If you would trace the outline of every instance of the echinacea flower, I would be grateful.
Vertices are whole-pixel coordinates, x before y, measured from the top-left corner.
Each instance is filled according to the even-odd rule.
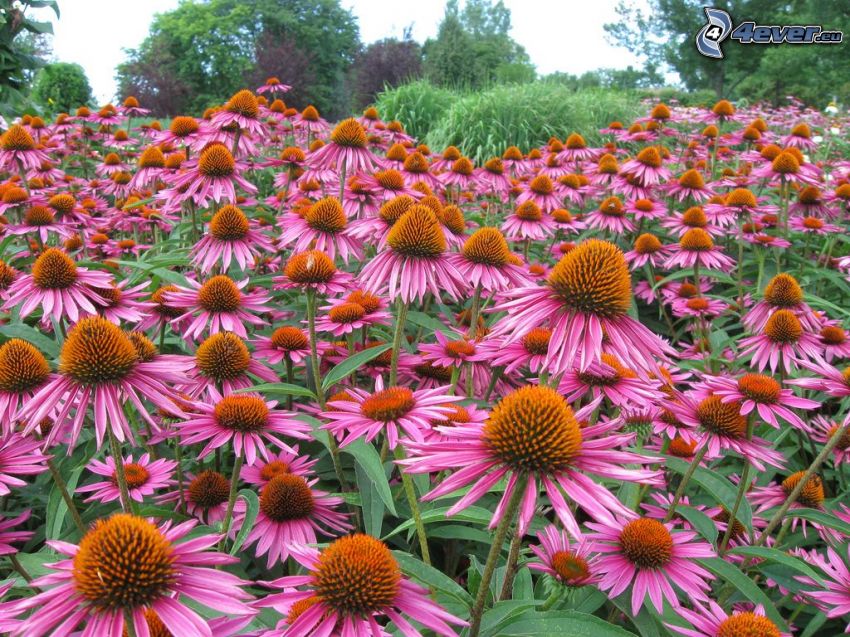
[[[740,340],[740,353],[741,357],[751,355],[751,364],[760,372],[769,367],[774,374],[780,363],[787,374],[796,368],[801,360],[818,360],[821,349],[817,338],[803,328],[799,319],[791,310],[781,309],[770,315],[760,333]]]
[[[351,236],[346,215],[340,202],[336,197],[325,197],[311,205],[303,215],[292,212],[283,215],[279,222],[282,232],[278,239],[279,244],[284,247],[292,245],[293,252],[301,252],[311,248],[327,254],[332,261],[338,252],[346,265],[351,257],[360,258],[362,254],[358,242]]]
[[[326,254],[317,250],[311,250],[292,255],[285,265],[282,276],[274,278],[274,289],[290,289],[313,290],[320,294],[340,294],[347,291],[352,278],[350,274],[337,269],[332,259]]]
[[[670,413],[685,425],[694,429],[686,436],[697,440],[697,449],[707,448],[705,455],[708,459],[718,458],[723,450],[731,450],[746,458],[759,471],[764,471],[764,462],[780,469],[786,462],[783,454],[776,451],[773,444],[755,436],[748,437],[747,416],[742,415],[742,403],[736,400],[729,401],[726,396],[699,393],[693,396],[688,394],[680,395],[679,400],[668,402]]]
[[[596,570],[601,576],[597,586],[611,597],[619,596],[631,585],[631,611],[636,616],[644,605],[647,595],[657,612],[662,613],[665,600],[677,609],[680,605],[674,585],[691,600],[708,601],[709,581],[714,578],[711,573],[697,563],[695,559],[715,557],[714,549],[705,541],[695,541],[697,531],[674,531],[673,526],[651,518],[626,519],[619,517],[612,523],[588,522],[587,526],[595,532],[588,536],[593,542],[593,551],[602,553],[596,565]]]
[[[236,205],[226,204],[215,213],[210,222],[208,232],[192,247],[192,264],[200,268],[202,272],[209,273],[215,265],[220,264],[222,273],[228,271],[232,262],[236,262],[241,270],[246,270],[258,256],[265,252],[272,253],[275,249],[271,241],[266,235],[251,227],[250,221]]]
[[[737,378],[725,376],[707,376],[703,382],[711,392],[722,397],[723,402],[730,403],[734,402],[740,405],[742,415],[748,415],[755,410],[760,418],[774,427],[779,428],[778,417],[794,426],[804,430],[804,422],[793,410],[809,410],[819,407],[819,402],[794,395],[793,390],[783,388],[781,384],[773,378],[762,374],[747,373]]]
[[[547,574],[560,584],[567,587],[580,587],[597,582],[599,578],[595,572],[595,568],[598,557],[591,554],[591,543],[584,540],[577,542],[571,542],[569,535],[563,530],[559,530],[553,525],[549,525],[536,535],[540,543],[537,547],[531,544],[530,549],[539,561],[531,561],[527,564],[529,569]]]
[[[336,168],[340,170],[343,178],[346,173],[350,174],[368,171],[381,161],[368,150],[366,132],[362,125],[354,118],[347,118],[338,123],[331,133],[330,142],[311,154],[309,160],[310,165],[319,168]]]
[[[362,437],[367,443],[383,432],[386,436],[390,449],[396,449],[402,431],[410,439],[420,442],[424,440],[424,432],[430,429],[430,421],[442,419],[453,411],[451,403],[461,401],[462,397],[449,395],[446,387],[412,390],[399,386],[385,387],[382,377],[378,377],[373,394],[354,387],[348,390],[345,400],[331,400],[327,403],[330,410],[321,413],[322,417],[332,421],[322,426],[339,438],[341,448]]]
[[[259,104],[256,96],[248,90],[243,89],[234,94],[227,102],[222,109],[217,111],[212,117],[211,124],[220,129],[236,126],[238,131],[244,131],[252,135],[262,135],[265,131],[265,124],[259,117],[260,113]]]
[[[447,437],[423,442],[405,441],[408,459],[398,461],[408,473],[425,473],[455,470],[422,499],[429,500],[445,496],[471,484],[472,488],[448,510],[447,515],[452,515],[472,504],[500,481],[507,478],[507,485],[491,522],[491,528],[497,524],[507,502],[518,488],[525,488],[520,507],[518,526],[520,534],[525,534],[534,513],[539,494],[538,480],[564,528],[575,538],[582,535],[572,509],[565,500],[564,494],[595,519],[613,522],[615,513],[627,517],[635,516],[607,488],[591,479],[586,473],[621,481],[656,483],[660,478],[658,472],[629,466],[650,464],[654,458],[619,450],[634,434],[609,434],[618,423],[602,423],[581,428],[577,419],[590,413],[587,408],[575,414],[560,394],[547,386],[527,385],[511,392],[495,405],[486,423],[453,424],[450,428],[436,427]],[[528,485],[520,485],[520,476],[528,476]],[[598,405],[599,400],[588,403],[590,412]]]
[[[58,541],[48,541],[48,546],[68,558],[50,565],[55,572],[33,580],[32,585],[42,591],[19,602],[18,610],[37,609],[14,630],[15,635],[34,637],[64,633],[81,626],[85,627],[85,634],[106,637],[123,637],[126,621],[131,621],[136,635],[149,635],[146,613],[153,610],[171,634],[193,637],[211,637],[212,633],[206,621],[185,602],[188,598],[221,614],[249,615],[254,612],[245,602],[251,597],[241,589],[245,581],[227,572],[210,567],[237,562],[238,558],[207,550],[219,540],[217,535],[204,535],[179,543],[197,524],[193,520],[174,526],[169,522],[158,527],[146,519],[128,514],[116,514],[109,518],[98,520],[76,545]]]
[[[232,332],[243,338],[247,338],[246,324],[257,326],[266,322],[255,314],[269,311],[267,304],[271,298],[261,289],[257,288],[249,292],[244,291],[250,280],[246,278],[238,283],[226,275],[217,275],[202,283],[188,278],[189,288],[178,287],[175,291],[166,292],[165,301],[168,306],[185,310],[176,320],[186,322],[181,331],[186,338],[195,341],[205,334],[213,335],[223,331]]]
[[[220,332],[210,336],[199,345],[195,353],[193,367],[190,373],[199,389],[203,388],[208,392],[216,391],[218,387],[227,395],[238,389],[243,389],[253,384],[248,374],[266,382],[276,382],[280,379],[273,370],[253,358],[244,341],[234,334],[227,332]]]
[[[97,307],[108,304],[93,288],[110,288],[113,278],[106,272],[94,270],[79,266],[64,252],[57,248],[48,248],[34,262],[30,273],[17,277],[8,288],[8,297],[3,307],[7,310],[19,306],[20,317],[26,317],[40,305],[44,316],[51,317],[58,321],[66,318],[75,323],[81,316],[97,314]]]
[[[245,540],[245,546],[256,544],[254,551],[257,558],[267,554],[267,568],[271,569],[274,564],[286,562],[294,545],[316,544],[318,534],[329,536],[346,532],[352,528],[346,521],[346,515],[335,510],[345,502],[341,497],[331,495],[314,487],[317,477],[308,481],[305,477],[287,472],[279,472],[268,480],[261,488],[258,516]],[[244,524],[246,509],[244,503],[240,501],[234,511],[234,532]]]
[[[562,376],[558,388],[570,404],[589,394],[592,399],[603,395],[615,405],[621,407],[641,405],[648,401],[653,402],[660,400],[664,395],[653,383],[639,377],[634,371],[624,367],[617,357],[603,352],[600,361],[594,362],[583,371],[574,368],[566,371]]]
[[[207,392],[208,400],[194,405],[192,413],[185,419],[175,424],[183,444],[189,445],[204,441],[208,442],[197,456],[202,459],[216,449],[228,443],[232,443],[234,452],[238,457],[243,455],[249,464],[253,464],[258,454],[264,458],[268,458],[267,441],[286,451],[294,451],[280,436],[306,438],[311,426],[305,422],[294,419],[291,413],[275,409],[276,401],[264,401],[259,395],[246,393],[221,396],[214,388],[210,387]]]
[[[658,360],[673,352],[671,348],[643,325],[627,315],[632,302],[631,279],[623,253],[614,244],[590,238],[565,255],[551,271],[544,286],[516,288],[503,293],[503,299],[493,309],[508,313],[494,325],[494,334],[508,334],[511,341],[518,340],[535,327],[548,327],[552,330],[546,363],[557,373],[577,366],[581,372],[600,358],[604,334],[607,338],[607,347],[625,363],[645,369],[653,369]]]
[[[176,461],[161,458],[152,461],[148,452],[140,456],[135,462],[132,454],[123,459],[124,474],[130,498],[137,502],[143,502],[145,497],[153,494],[159,489],[171,486],[175,483],[171,477],[177,465]],[[92,493],[85,501],[111,502],[119,500],[120,492],[117,481],[115,459],[110,455],[103,461],[94,459],[87,465],[87,469],[96,475],[105,476],[107,480],[93,483],[76,489],[77,493]]]
[[[698,601],[693,601],[694,610],[679,606],[675,613],[692,624],[693,629],[689,629],[670,622],[665,622],[665,626],[676,633],[689,637],[792,637],[790,632],[782,631],[772,620],[765,616],[764,606],[757,605],[752,611],[746,610],[737,611],[730,614],[714,601],[709,599],[705,607]]]
[[[448,258],[446,251],[446,241],[439,222],[433,211],[424,205],[413,206],[396,221],[387,237],[387,248],[378,253],[362,270],[358,280],[365,289],[377,294],[387,291],[391,300],[399,298],[405,303],[409,303],[415,299],[422,300],[429,290],[437,299],[445,295],[456,300],[465,286],[462,276]]]
[[[19,488],[28,484],[18,476],[31,476],[41,474],[47,470],[46,463],[48,457],[42,453],[42,442],[32,437],[27,437],[14,433],[0,436],[0,496],[6,496],[13,492],[11,488]]]
[[[184,476],[186,480],[183,491],[177,490],[165,493],[155,498],[158,503],[180,503],[187,513],[195,517],[206,525],[214,525],[224,519],[229,500],[230,480],[222,474],[209,468],[196,474],[188,473]]]
[[[755,332],[763,330],[769,318],[778,310],[789,310],[800,320],[802,325],[810,329],[820,328],[815,319],[813,310],[805,303],[803,289],[794,277],[786,273],[780,273],[773,277],[768,283],[764,290],[763,298],[748,310],[742,318],[742,323],[750,330]]]
[[[846,549],[842,548],[840,553],[829,545],[824,556],[814,551],[811,555],[811,562],[824,572],[826,577],[820,582],[815,582],[806,577],[797,577],[810,586],[818,586],[814,590],[808,589],[803,591],[804,595],[812,599],[816,605],[825,610],[827,617],[831,619],[845,617],[850,613],[850,569],[848,565],[849,561],[845,556]],[[845,632],[850,629],[850,621]]]
[[[637,177],[644,183],[648,185],[656,185],[668,179],[671,175],[670,170],[663,166],[663,159],[657,147],[653,146],[648,146],[640,151],[634,158],[622,164],[619,170],[622,173],[628,173]]]
[[[173,402],[174,392],[168,384],[187,384],[191,358],[183,356],[158,354],[154,345],[139,333],[133,341],[113,323],[101,317],[82,318],[69,332],[60,352],[59,374],[47,382],[19,412],[16,418],[28,422],[25,432],[31,432],[44,418],[49,417],[60,423],[69,418],[72,430],[68,452],[76,443],[90,407],[93,411],[96,441],[100,448],[108,427],[117,439],[134,441],[135,437],[123,407],[126,400],[135,406],[138,414],[157,431],[158,427],[142,401],[147,400],[162,409],[185,416]],[[54,428],[48,437],[48,442],[52,442],[57,432]]]
[[[320,637],[332,635],[365,635],[383,637],[378,619],[385,618],[408,637],[422,637],[421,633],[408,621],[407,616],[442,637],[455,637],[456,633],[448,624],[467,625],[464,621],[450,614],[428,598],[428,590],[414,583],[403,575],[395,558],[387,546],[378,539],[362,534],[355,534],[334,541],[322,551],[306,546],[296,546],[291,549],[291,556],[308,572],[303,575],[284,577],[268,583],[283,592],[269,594],[257,604],[261,607],[271,607],[286,615],[284,626],[277,626],[286,633],[306,637]]]
[[[226,146],[218,142],[211,142],[201,152],[196,164],[191,168],[174,178],[171,190],[161,191],[160,196],[175,196],[179,201],[192,200],[197,207],[206,207],[210,199],[215,202],[235,203],[237,198],[235,184],[251,195],[256,192],[256,187],[242,176],[241,172],[245,170],[245,166],[236,160]]]
[[[11,545],[14,543],[22,543],[26,542],[34,535],[34,531],[20,530],[13,530],[17,527],[21,525],[29,519],[31,514],[31,510],[27,509],[15,517],[6,519],[0,515],[0,556],[13,554],[18,552],[18,549]]]
[[[550,215],[545,215],[534,201],[527,201],[517,205],[513,212],[507,216],[501,227],[507,238],[512,241],[525,240],[543,240],[555,233],[556,226]]]
[[[37,149],[35,141],[26,129],[20,125],[16,124],[7,129],[0,137],[0,167],[11,173],[16,173],[21,170],[29,170],[37,168],[45,162],[49,161],[48,156],[42,151]]]
[[[697,266],[707,269],[714,269],[724,271],[730,270],[735,264],[734,260],[722,253],[722,248],[716,245],[708,232],[701,228],[691,228],[682,235],[678,243],[670,246],[672,254],[664,261],[664,267],[668,269],[691,268]]]
[[[50,367],[42,353],[29,342],[14,338],[4,343],[0,348],[0,430],[5,437],[14,431],[15,417],[22,403],[31,401],[33,395],[46,383],[51,376]]]
[[[243,465],[240,474],[241,480],[262,487],[274,477],[280,474],[292,474],[307,478],[313,475],[313,466],[319,461],[304,455],[298,455],[298,445],[293,445],[292,451],[282,450],[275,454],[269,454],[267,458],[257,457],[254,463]]]

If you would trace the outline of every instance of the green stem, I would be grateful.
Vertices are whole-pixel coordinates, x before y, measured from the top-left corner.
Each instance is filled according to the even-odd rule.
[[[318,404],[323,412],[326,406],[324,392],[322,384],[320,365],[318,354],[315,323],[317,307],[316,291],[308,288],[307,295],[308,336],[310,343],[310,356],[316,395]],[[347,485],[343,475],[338,445],[333,434],[328,433],[327,439],[335,472],[340,485],[340,490],[345,490]]]
[[[391,354],[391,362],[388,386],[393,387],[397,385],[398,364],[399,354],[404,331],[408,307],[399,295],[396,300],[396,321]]]
[[[71,515],[73,521],[82,537],[86,534],[87,530],[85,525],[69,491],[66,484],[54,462],[53,458],[47,459],[47,466],[55,484],[59,489],[63,499]]]
[[[179,510],[181,514],[186,514],[186,509],[184,491],[183,486],[184,482],[182,460],[182,453],[180,439],[175,439],[175,455],[177,475],[179,499]]]
[[[514,490],[510,497],[501,519],[496,529],[473,606],[471,612],[469,637],[478,637],[480,630],[483,612],[490,586],[507,533],[516,515],[525,492],[527,480],[526,475],[521,475],[514,485]]]
[[[545,612],[551,609],[561,598],[562,592],[559,588],[555,587],[547,599],[537,608],[538,612]]]
[[[237,496],[239,478],[243,462],[242,455],[236,455],[232,472],[231,477],[229,495],[227,507],[224,519],[222,525],[222,531],[223,535],[219,543],[219,551],[223,550],[229,533],[232,520],[232,516]]]
[[[125,473],[123,456],[121,450],[121,445],[110,426],[106,426],[110,442],[111,452],[115,466],[115,474],[119,489],[122,506],[125,512],[134,513],[132,501],[130,498]]]
[[[511,543],[503,583],[498,601],[502,601],[511,597],[512,593],[513,582],[517,569],[518,560],[522,539],[517,528],[516,528]]]
[[[683,476],[674,496],[674,498],[663,521],[668,522],[673,518],[676,509],[684,493],[688,483],[696,470],[699,466],[708,449],[708,445],[704,445],[697,453],[693,459],[691,464],[686,472]]]
[[[419,542],[422,556],[422,561],[430,566],[431,562],[426,533],[413,483],[409,474],[404,471],[403,467],[399,468],[406,497],[412,513]],[[397,460],[404,460],[405,454],[402,445],[400,444],[394,449],[394,455]]]
[[[294,384],[294,369],[293,362],[288,352],[284,356],[287,384]],[[291,394],[287,396],[287,400],[286,402],[288,410],[292,410],[293,406],[293,397]]]
[[[830,439],[805,472],[779,509],[773,516],[755,543],[758,547],[765,543],[770,534],[783,519],[789,509],[798,499],[804,487],[845,435],[847,435],[850,424],[845,424],[835,431]]]
[[[137,637],[133,618],[132,613],[129,609],[125,608],[123,612],[124,616],[124,626],[128,637]]]
[[[733,507],[729,514],[728,525],[718,549],[719,554],[723,555],[731,538],[735,525],[737,514],[749,485],[749,474],[751,466],[749,457],[745,455],[744,464],[738,489]],[[752,440],[755,410],[749,414],[746,436],[748,441]]]

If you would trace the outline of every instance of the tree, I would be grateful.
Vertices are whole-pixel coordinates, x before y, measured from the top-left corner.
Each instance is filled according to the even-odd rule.
[[[89,103],[92,99],[91,88],[83,68],[78,64],[58,62],[48,64],[41,69],[36,76],[32,93],[33,98],[49,111],[71,113],[75,108]]]
[[[404,39],[387,38],[368,45],[356,56],[349,72],[349,84],[354,106],[359,109],[373,102],[377,94],[385,88],[393,88],[407,81],[420,77],[422,72],[422,48],[418,43],[410,39],[409,31]]]
[[[445,86],[465,86],[476,88],[498,82],[515,81],[528,81],[535,78],[534,68],[523,47],[510,37],[511,15],[501,0],[494,3],[490,0],[467,0],[462,12],[458,6],[457,0],[448,0],[436,39],[429,39],[423,48],[426,74],[433,82]]]
[[[31,82],[34,71],[44,63],[44,51],[38,49],[36,45],[44,40],[44,34],[52,34],[52,25],[48,22],[40,22],[29,19],[25,14],[28,8],[52,8],[58,17],[59,11],[56,0],[0,0],[0,104],[7,104],[13,101],[21,103],[25,100],[23,92]]]
[[[836,93],[850,98],[850,60],[838,45],[741,45],[731,40],[723,44],[724,59],[714,59],[699,55],[693,39],[705,23],[702,0],[649,0],[649,11],[642,11],[629,3],[621,2],[617,9],[620,21],[604,26],[611,42],[624,47],[655,66],[664,66],[676,72],[685,86],[691,90],[710,87],[718,97],[732,98],[767,99],[779,104],[790,93],[813,104],[824,106]],[[711,4],[730,13],[736,25],[748,19],[763,25],[823,25],[824,29],[848,31],[850,20],[845,3],[840,0],[791,0],[780,4],[767,0],[718,0]]]
[[[123,95],[133,92],[160,115],[196,110],[219,103],[251,81],[261,83],[272,74],[299,90],[288,98],[299,108],[313,102],[326,116],[338,116],[347,111],[348,106],[343,89],[345,73],[360,45],[355,18],[335,0],[185,0],[175,10],[155,16],[149,35],[138,49],[128,51],[128,60],[117,68],[118,84]],[[156,69],[165,63],[165,71]]]

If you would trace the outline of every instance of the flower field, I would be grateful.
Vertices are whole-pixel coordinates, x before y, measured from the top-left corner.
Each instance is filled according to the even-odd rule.
[[[850,347],[848,336],[850,171],[846,116],[790,106],[777,110],[719,102],[711,109],[647,103],[640,118],[584,131],[565,131],[537,148],[502,145],[502,154],[477,165],[458,148],[428,148],[370,107],[362,116],[329,123],[312,107],[299,111],[284,104],[288,87],[272,79],[202,114],[153,123],[137,100],[56,118],[22,117],[0,136],[0,631],[16,636],[77,635],[88,637],[495,635],[754,637],[838,635],[850,627],[850,510],[848,498]]]

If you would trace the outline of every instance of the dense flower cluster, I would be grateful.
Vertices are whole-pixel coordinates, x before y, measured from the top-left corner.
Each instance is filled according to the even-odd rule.
[[[280,100],[289,87],[272,78],[255,92],[243,90],[201,117],[176,116],[165,129],[136,102],[60,115],[52,125],[26,115],[0,136],[0,576],[0,632],[18,636],[323,636],[589,634],[615,623],[616,634],[757,637],[840,633],[850,626],[850,509],[846,505],[849,455],[850,340],[846,331],[850,150],[840,135],[846,121],[800,107],[738,109],[723,100],[710,109],[649,104],[648,116],[521,150],[513,146],[478,167],[456,147],[433,151],[372,110],[331,125],[312,106],[299,111]]]

